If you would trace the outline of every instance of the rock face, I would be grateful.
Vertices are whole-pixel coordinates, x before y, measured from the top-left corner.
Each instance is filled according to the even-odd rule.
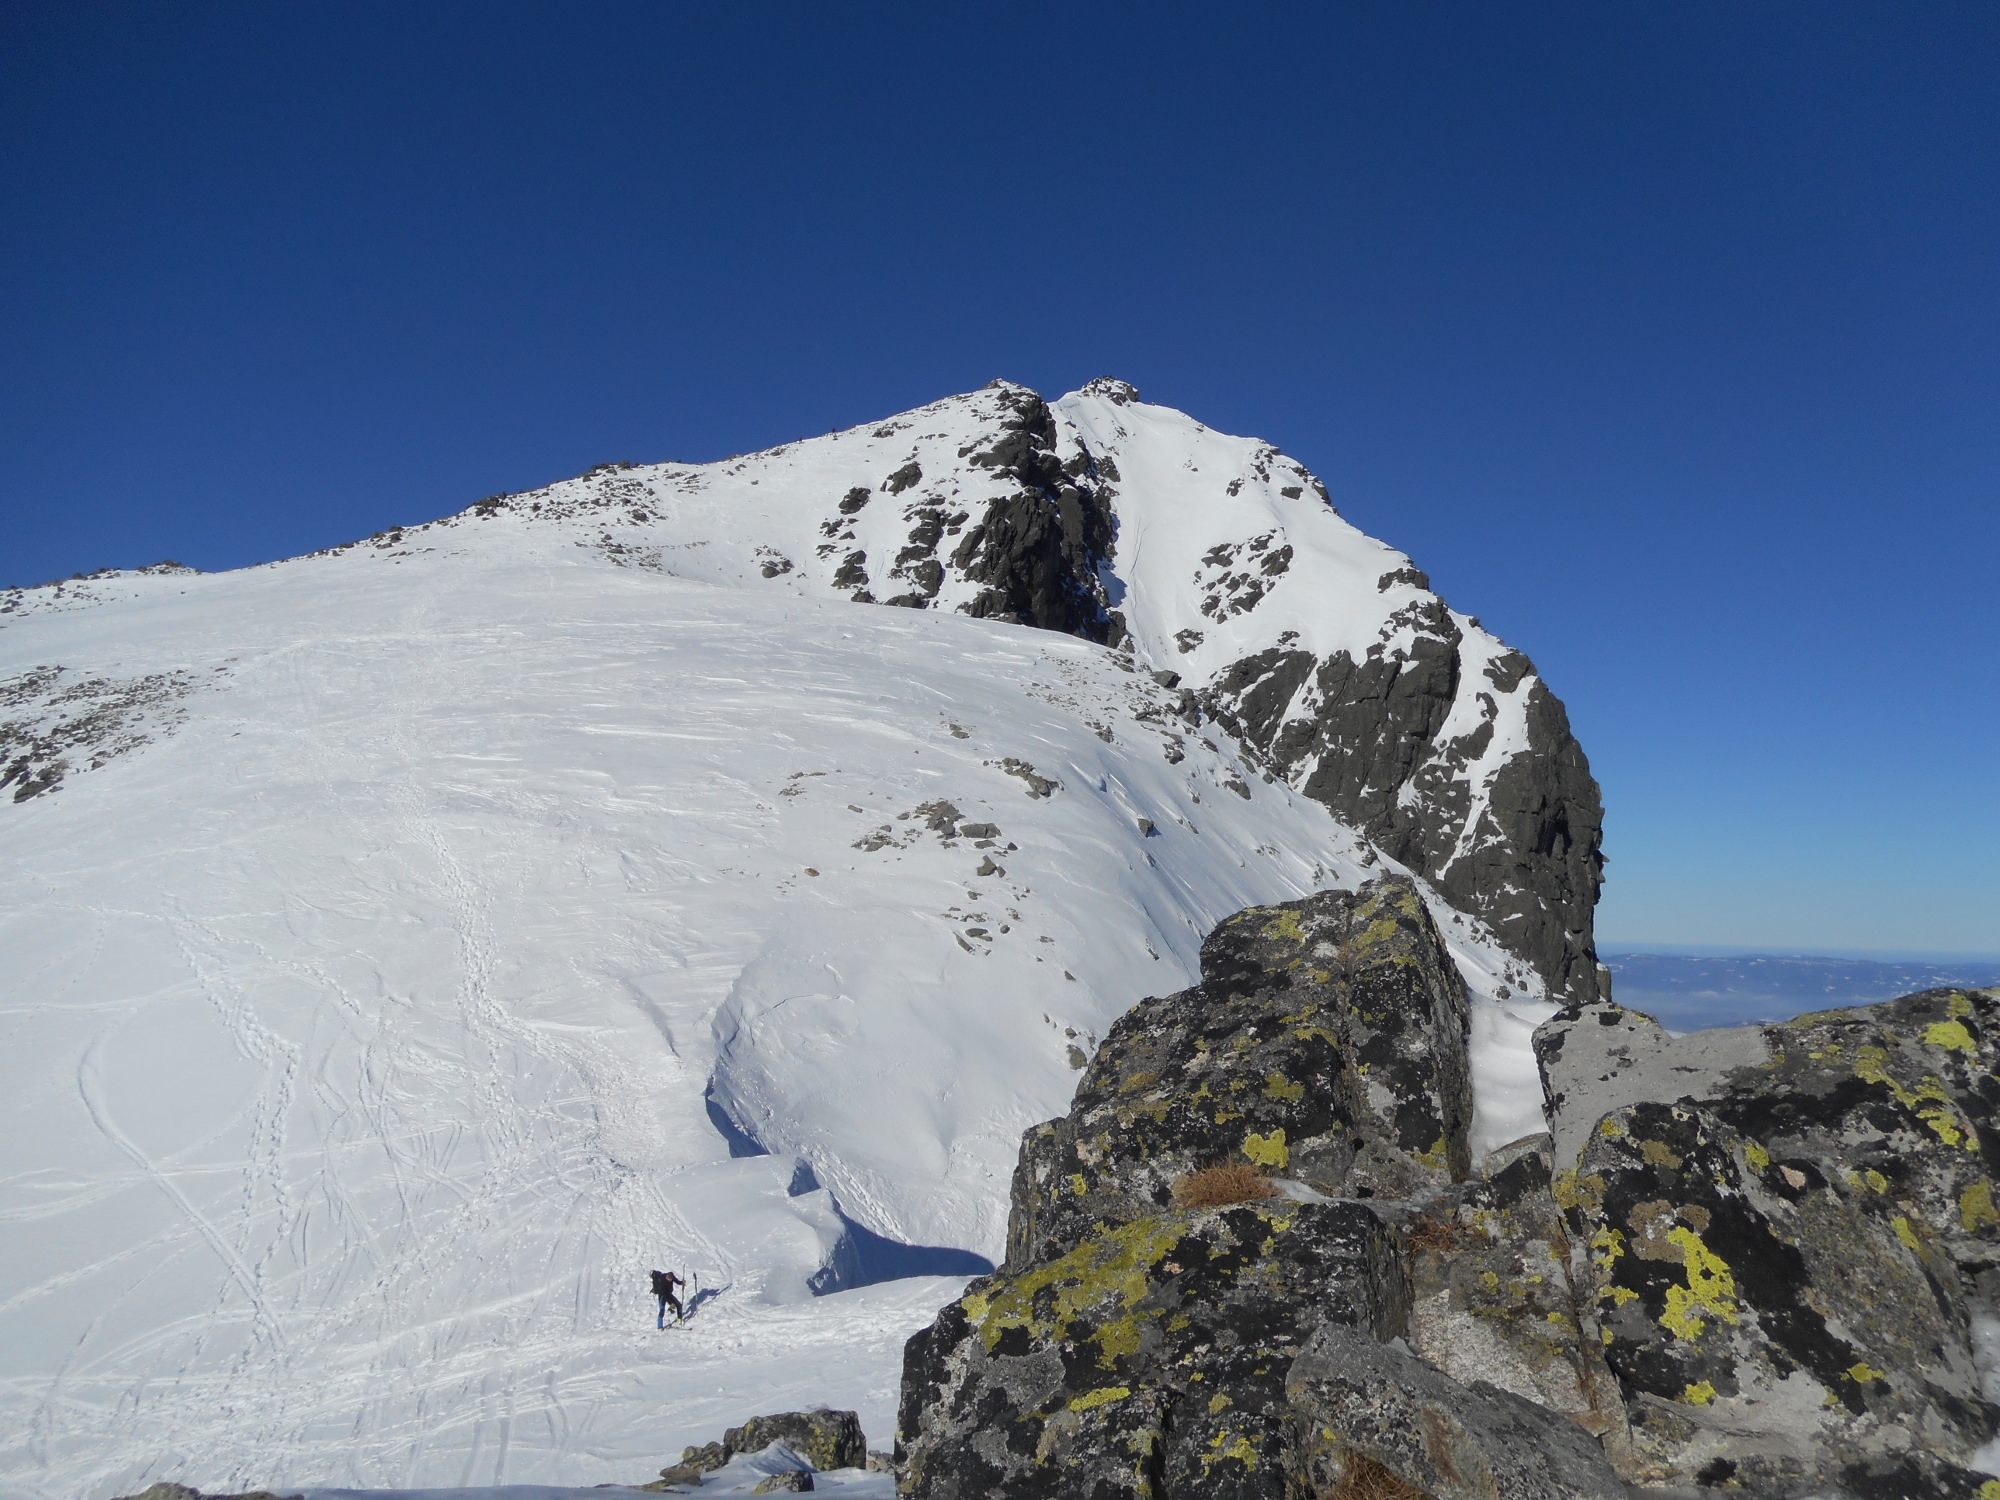
[[[1960,1467],[1993,1435],[2000,1413],[1983,1392],[1970,1337],[1972,1311],[1991,1305],[2000,1238],[1993,1183],[2000,1166],[2000,993],[1943,989],[1754,1030],[1666,1039],[1638,1013],[1591,1007],[1557,1016],[1536,1037],[1548,1093],[1578,1153],[1556,1184],[1576,1240],[1589,1248],[1588,1289],[1605,1356],[1630,1411],[1634,1478],[1656,1483],[1699,1483],[1776,1497],[1821,1488],[1882,1495],[1975,1494],[1986,1480]]]
[[[1114,527],[1097,474],[1086,456],[1072,453],[1066,463],[1056,455],[1057,431],[1047,404],[1026,388],[995,381],[995,406],[1001,415],[988,445],[965,456],[967,463],[1013,480],[1015,492],[989,501],[984,515],[973,522],[951,554],[951,566],[983,589],[963,609],[968,614],[1057,630],[1102,642],[1122,633],[1109,610],[1100,566],[1110,552]]]
[[[1067,1253],[981,1280],[908,1347],[904,1383],[905,1493],[951,1500],[1020,1496],[1261,1496],[1281,1493],[1290,1458],[1284,1378],[1306,1337],[1325,1321],[1354,1322],[1372,1341],[1399,1329],[1404,1312],[1392,1236],[1364,1204],[1265,1201],[1205,1210],[1163,1211],[1093,1232]]]
[[[1089,1067],[1069,1116],[1028,1132],[1015,1182],[1008,1259],[908,1345],[900,1425],[906,1493],[915,1496],[1289,1496],[1342,1459],[1345,1432],[1378,1419],[1379,1405],[1288,1395],[1302,1349],[1332,1328],[1368,1350],[1409,1331],[1411,1310],[1401,1240],[1420,1200],[1445,1192],[1468,1171],[1467,1014],[1463,989],[1411,881],[1388,876],[1363,888],[1245,912],[1218,926],[1203,949],[1203,983],[1180,994],[1144,1002],[1115,1026]],[[1521,1417],[1505,1394],[1472,1392],[1439,1373],[1437,1388],[1462,1433],[1439,1451],[1446,1462],[1558,1416]],[[1597,1486],[1545,1493],[1617,1494],[1615,1476],[1597,1453]],[[1200,1202],[1204,1183],[1237,1182],[1240,1202]],[[1495,1473],[1547,1467],[1535,1454],[1501,1458]],[[1574,1427],[1585,1467],[1596,1446]]]
[[[1225,438],[1151,405],[1123,382],[1095,381],[1055,405],[1066,464],[1083,455],[1117,524],[1118,618],[1144,652],[1173,665],[1208,713],[1284,777],[1494,928],[1541,976],[1551,995],[1583,1002],[1597,992],[1592,917],[1602,874],[1600,795],[1562,707],[1527,659],[1448,607],[1402,554],[1352,550],[1323,483],[1269,445]],[[1329,631],[1323,619],[1338,611],[1346,626]]]

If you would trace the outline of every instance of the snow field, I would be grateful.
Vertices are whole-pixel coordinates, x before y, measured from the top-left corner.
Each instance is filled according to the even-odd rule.
[[[179,727],[35,800],[9,806],[0,889],[0,1075],[10,1150],[0,1187],[0,1486],[15,1496],[104,1498],[167,1477],[207,1488],[631,1483],[753,1413],[821,1403],[858,1409],[873,1445],[889,1443],[902,1344],[963,1282],[928,1274],[874,1284],[853,1223],[904,1246],[903,1271],[998,1257],[1019,1132],[1067,1107],[1076,1062],[1131,1003],[1191,982],[1203,933],[1235,909],[1368,879],[1386,863],[1317,804],[1261,777],[1130,662],[1082,640],[941,613],[862,608],[762,570],[750,538],[784,506],[722,538],[656,536],[643,556],[587,521],[463,520],[367,548],[220,576],[108,579],[5,615],[0,679],[46,664],[114,677],[192,673]],[[1476,1152],[1541,1127],[1527,1032],[1548,1006],[1488,1001],[1518,970],[1476,924],[1433,903],[1475,993]],[[688,1325],[656,1334],[645,1273],[656,1265],[697,1272],[706,1299]],[[735,1157],[710,1107],[771,1154]]]

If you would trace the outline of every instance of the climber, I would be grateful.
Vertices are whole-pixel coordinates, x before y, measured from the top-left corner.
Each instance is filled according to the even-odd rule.
[[[684,1279],[669,1271],[656,1270],[651,1271],[651,1284],[653,1293],[658,1300],[658,1316],[656,1327],[663,1329],[666,1312],[671,1307],[678,1322],[684,1318],[684,1310],[675,1289],[686,1285]]]

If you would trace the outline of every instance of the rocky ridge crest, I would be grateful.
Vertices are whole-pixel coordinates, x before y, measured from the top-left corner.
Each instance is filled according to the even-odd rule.
[[[898,1431],[904,1494],[922,1500],[979,1496],[1296,1497],[1393,1492],[1428,1497],[1845,1496],[1853,1500],[1995,1500],[2000,1482],[1973,1467],[2000,1425],[1972,1334],[2000,1294],[2000,1217],[1991,1204],[2000,1164],[2000,992],[1947,990],[1766,1027],[1672,1039],[1646,1017],[1606,1003],[1570,1007],[1536,1039],[1554,1131],[1469,1161],[1464,993],[1413,884],[1387,876],[1362,888],[1239,913],[1210,935],[1198,987],[1139,1004],[1105,1038],[1066,1116],[1028,1131],[1014,1182],[1007,1260],[909,1342]]]

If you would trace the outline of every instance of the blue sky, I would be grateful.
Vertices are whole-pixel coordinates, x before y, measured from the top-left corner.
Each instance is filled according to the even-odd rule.
[[[170,557],[214,569],[296,553],[620,459],[712,458],[875,417],[1004,375],[1053,394],[1108,372],[1219,427],[1266,436],[1319,471],[1349,518],[1411,553],[1445,595],[1530,653],[1567,704],[1609,804],[1604,941],[1920,951],[2000,950],[2000,720],[1995,593],[2000,527],[2000,10],[1988,5],[1423,3],[1287,6],[460,4],[5,4],[0,35],[0,584]]]

